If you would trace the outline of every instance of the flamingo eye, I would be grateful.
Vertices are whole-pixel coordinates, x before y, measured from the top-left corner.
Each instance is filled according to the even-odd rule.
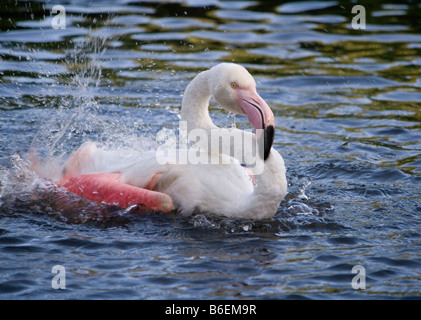
[[[234,82],[233,83],[232,81],[231,86],[234,90],[237,86],[238,85]]]

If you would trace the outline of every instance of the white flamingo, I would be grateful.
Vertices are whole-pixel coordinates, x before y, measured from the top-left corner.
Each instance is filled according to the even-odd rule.
[[[71,191],[93,200],[116,204],[125,207],[140,203],[152,208],[167,212],[175,209],[186,215],[198,212],[211,213],[233,218],[265,219],[271,217],[276,213],[279,203],[286,196],[287,186],[283,157],[272,146],[274,135],[274,116],[268,105],[257,93],[254,79],[245,68],[236,64],[222,63],[197,75],[186,88],[182,103],[181,116],[183,121],[187,122],[188,131],[195,129],[201,129],[211,134],[213,130],[219,130],[210,118],[208,108],[209,100],[212,96],[224,109],[234,113],[246,115],[255,130],[256,134],[234,128],[229,132],[243,137],[250,136],[255,140],[260,138],[264,140],[263,153],[263,170],[257,174],[245,169],[242,164],[252,150],[245,149],[244,145],[232,146],[224,150],[214,150],[207,148],[209,141],[199,141],[200,153],[205,153],[209,160],[218,157],[218,164],[206,163],[193,164],[189,163],[160,163],[154,151],[147,152],[135,162],[128,165],[115,165],[115,154],[102,150],[92,143],[87,143],[74,153],[65,166],[64,175],[58,183]],[[238,155],[235,149],[241,149],[240,157],[231,155]]]

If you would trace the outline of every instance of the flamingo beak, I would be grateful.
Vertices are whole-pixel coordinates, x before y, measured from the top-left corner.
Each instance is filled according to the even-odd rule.
[[[274,115],[272,111],[265,101],[259,95],[254,88],[250,89],[238,89],[238,101],[241,109],[247,117],[249,121],[252,125],[258,139],[264,138],[264,161],[268,158],[274,139],[275,128]]]

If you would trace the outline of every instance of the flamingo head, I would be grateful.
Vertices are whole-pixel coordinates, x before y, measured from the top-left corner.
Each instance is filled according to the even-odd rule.
[[[255,80],[245,68],[239,65],[231,63],[221,63],[210,69],[211,75],[209,79],[209,87],[211,94],[219,105],[226,110],[232,113],[246,115],[249,121],[252,125],[258,138],[264,137],[264,160],[268,159],[274,138],[274,115],[270,108],[257,92]]]

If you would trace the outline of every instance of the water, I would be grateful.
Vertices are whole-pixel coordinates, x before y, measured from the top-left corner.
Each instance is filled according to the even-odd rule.
[[[338,299],[421,298],[421,89],[421,5],[413,1],[389,3],[373,1],[366,3],[367,24],[365,30],[352,30],[352,1],[271,2],[247,1],[172,2],[92,1],[66,1],[66,29],[52,29],[52,2],[6,1],[0,13],[0,299],[210,299],[229,298],[242,299],[287,298]],[[31,148],[53,161],[51,169],[86,140],[94,140],[111,147],[141,150],[153,147],[155,134],[162,128],[177,129],[181,96],[186,85],[196,73],[222,61],[243,63],[257,79],[259,92],[272,108],[276,117],[275,148],[283,154],[288,169],[289,195],[280,205],[277,215],[270,221],[235,221],[201,215],[185,218],[132,209],[127,210],[99,205],[64,193],[46,181],[41,180],[28,169],[25,157]],[[249,128],[245,117],[224,114],[212,101],[212,115],[218,125]],[[51,268],[62,264],[66,269],[66,290],[53,290]],[[362,265],[366,272],[366,289],[352,289],[352,267]]]

